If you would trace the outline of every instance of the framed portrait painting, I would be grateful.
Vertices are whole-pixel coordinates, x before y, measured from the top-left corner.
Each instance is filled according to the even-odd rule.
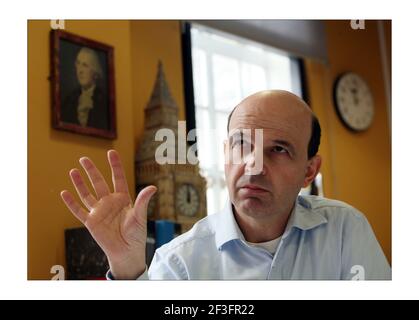
[[[114,78],[114,54],[111,46],[60,30],[51,30],[51,68],[52,106],[52,124],[53,128],[67,131],[110,139],[116,139],[115,87]]]

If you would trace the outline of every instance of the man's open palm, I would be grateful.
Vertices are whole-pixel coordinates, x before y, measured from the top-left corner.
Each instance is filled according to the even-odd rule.
[[[157,189],[153,185],[141,190],[133,206],[119,155],[115,150],[109,150],[108,155],[108,160],[111,167],[114,192],[110,191],[108,186],[102,175],[91,160],[86,157],[80,159],[81,164],[87,174],[96,194],[96,198],[92,195],[84,182],[78,169],[71,169],[70,176],[73,184],[82,202],[87,210],[80,205],[69,191],[65,190],[61,192],[61,197],[69,209],[86,227],[107,256],[111,271],[116,279],[136,279],[145,269],[145,254],[147,231],[147,207],[150,199]]]

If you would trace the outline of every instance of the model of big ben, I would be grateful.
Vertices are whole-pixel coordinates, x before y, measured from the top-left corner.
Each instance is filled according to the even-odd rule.
[[[137,192],[148,185],[154,185],[159,189],[151,199],[148,209],[148,218],[154,220],[161,219],[173,221],[182,224],[182,232],[186,231],[197,221],[206,215],[206,182],[199,172],[199,164],[181,164],[176,161],[172,164],[159,164],[156,160],[156,150],[163,142],[156,139],[156,133],[161,129],[170,129],[174,134],[175,138],[173,147],[177,158],[178,152],[178,108],[170,93],[161,62],[159,62],[157,76],[151,97],[145,109],[145,131],[136,155],[136,170]]]

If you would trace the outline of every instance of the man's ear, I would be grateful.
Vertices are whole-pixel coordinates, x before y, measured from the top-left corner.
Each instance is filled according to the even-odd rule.
[[[315,156],[311,158],[308,162],[306,169],[305,177],[304,182],[304,188],[309,186],[315,178],[318,173],[320,170],[322,160],[320,155],[315,155]]]

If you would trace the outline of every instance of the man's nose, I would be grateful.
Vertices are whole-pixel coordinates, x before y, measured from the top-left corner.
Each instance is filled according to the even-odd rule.
[[[263,159],[263,150],[260,148],[255,147],[252,151],[247,153],[244,158],[245,170],[245,175],[256,175],[265,174],[266,172]]]

